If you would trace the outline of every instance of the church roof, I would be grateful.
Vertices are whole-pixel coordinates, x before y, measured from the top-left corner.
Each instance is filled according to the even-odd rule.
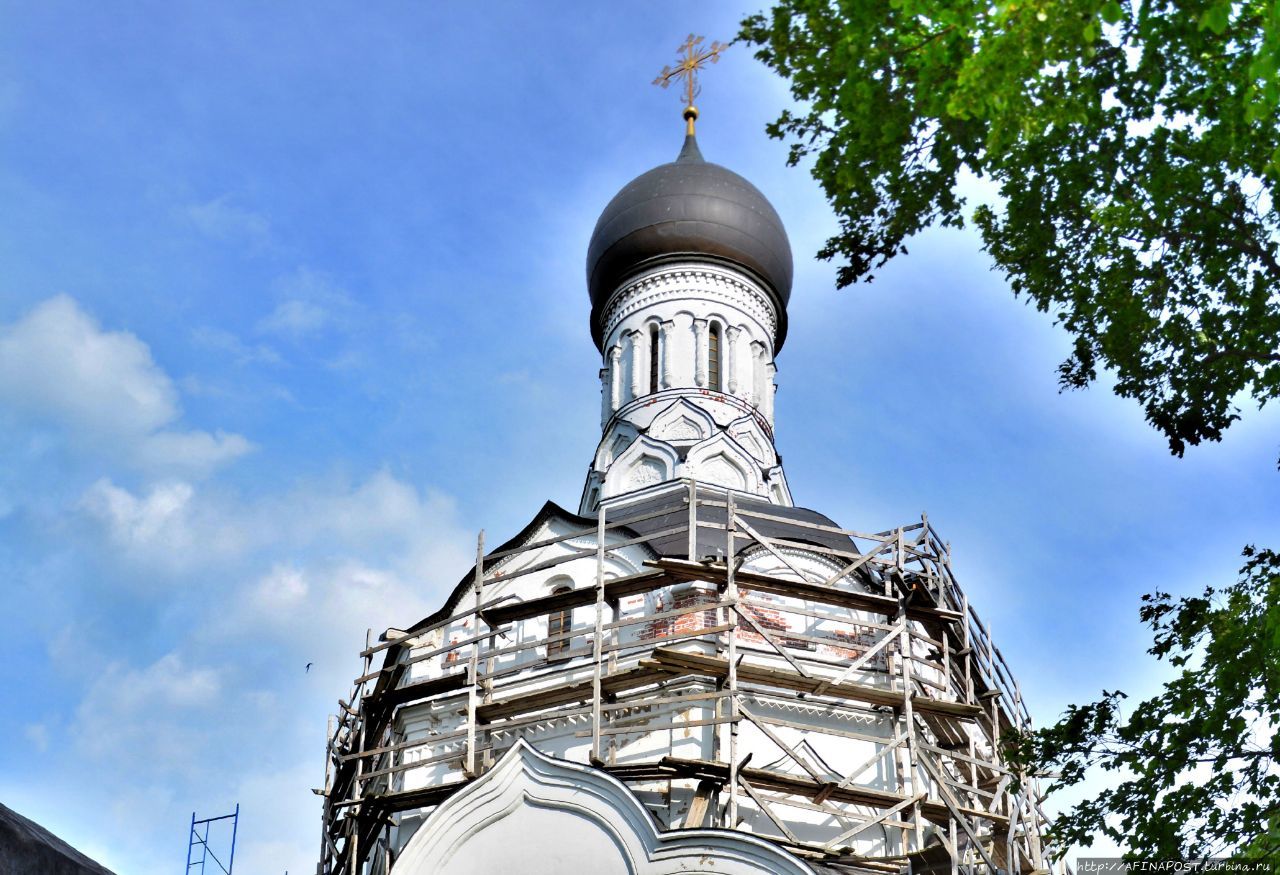
[[[658,558],[702,559],[724,551],[726,540],[720,533],[725,522],[725,507],[699,507],[699,527],[696,557],[688,557],[688,507],[684,488],[658,493],[651,499],[631,504],[608,515],[609,524],[620,523],[628,536],[642,538],[651,533],[658,536],[641,542]],[[748,513],[753,511],[793,520],[796,524],[768,519],[752,519],[752,525],[763,537],[813,545],[830,549],[857,552],[856,547],[847,537],[814,529],[812,525],[839,528],[832,519],[814,510],[776,505],[767,501],[736,495],[735,501],[739,509]],[[491,555],[515,549],[535,536],[545,522],[554,518],[562,519],[581,529],[589,529],[597,523],[596,519],[575,514],[548,500],[534,518],[515,536],[489,551]],[[409,629],[410,634],[452,616],[460,600],[470,592],[474,582],[474,565],[461,579],[441,608]],[[753,548],[749,541],[739,546],[739,553]],[[675,533],[657,534],[679,527]],[[647,519],[639,518],[657,514]]]
[[[0,803],[0,872],[38,872],[47,875],[112,875],[111,871],[89,858],[43,827]]]
[[[786,231],[775,209],[757,188],[737,173],[703,159],[694,135],[689,134],[676,160],[656,167],[633,179],[616,194],[599,217],[588,249],[587,277],[592,306],[591,329],[597,346],[603,346],[603,317],[610,297],[630,277],[647,268],[675,259],[728,263],[758,279],[775,301],[779,318],[775,350],[781,348],[786,332],[786,310],[793,279],[792,253]]]
[[[661,558],[687,558],[696,561],[725,551],[726,539],[722,533],[726,520],[726,508],[713,506],[698,508],[698,529],[697,556],[688,557],[688,506],[685,501],[686,491],[680,490],[665,493],[627,507],[621,517],[609,517],[615,521],[621,521],[638,536],[662,532],[683,524],[685,530],[659,536],[644,543]],[[851,550],[851,541],[846,537],[810,528],[809,525],[795,525],[771,519],[751,519],[752,527],[766,538],[808,543],[824,548],[847,551]],[[837,524],[825,515],[810,509],[777,505],[767,501],[736,495],[734,501],[740,510],[749,513],[755,511],[774,517],[785,517],[798,523],[838,528]],[[668,513],[626,524],[627,519],[647,516],[664,510]],[[740,545],[739,552],[754,548],[754,543],[747,541]]]

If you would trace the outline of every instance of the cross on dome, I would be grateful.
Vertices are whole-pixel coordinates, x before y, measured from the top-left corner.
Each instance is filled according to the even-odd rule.
[[[677,50],[681,55],[675,68],[667,64],[652,83],[666,89],[674,82],[683,81],[685,93],[684,97],[685,107],[683,115],[687,122],[687,134],[694,135],[694,123],[698,116],[694,101],[701,91],[701,87],[697,80],[698,71],[712,63],[717,63],[724,50],[728,48],[728,44],[713,40],[709,46],[700,48],[704,38],[691,33]]]

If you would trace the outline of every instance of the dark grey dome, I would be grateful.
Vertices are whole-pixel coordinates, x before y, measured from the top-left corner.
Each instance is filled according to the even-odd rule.
[[[597,222],[587,253],[587,277],[592,306],[592,335],[599,348],[603,342],[601,321],[609,298],[632,274],[664,261],[693,259],[728,263],[757,277],[773,297],[780,317],[774,351],[781,348],[786,334],[786,307],[792,287],[793,265],[789,241],[780,217],[760,191],[740,175],[703,159],[693,135],[689,135],[676,161],[649,170],[625,186],[606,207]]]

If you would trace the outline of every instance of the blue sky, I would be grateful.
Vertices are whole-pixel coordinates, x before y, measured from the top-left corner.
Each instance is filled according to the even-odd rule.
[[[464,571],[478,528],[505,540],[549,498],[574,507],[598,434],[598,356],[589,338],[583,260],[595,217],[623,182],[677,153],[682,133],[677,96],[648,84],[689,30],[726,40],[749,7],[725,3],[418,3],[26,4],[3,0],[0,45],[0,676],[5,688],[0,801],[41,822],[122,874],[172,871],[183,860],[188,818],[243,806],[237,872],[310,872],[315,863],[325,718],[356,672],[365,629],[408,624],[431,610]],[[1243,544],[1280,542],[1276,411],[1247,416],[1223,441],[1174,460],[1134,406],[1105,388],[1059,395],[1054,368],[1068,352],[1066,334],[1013,298],[970,232],[928,232],[871,284],[836,292],[832,267],[811,258],[835,225],[817,187],[762,130],[788,101],[785,87],[738,46],[706,76],[699,133],[704,155],[753,179],[780,210],[798,260],[789,338],[779,360],[778,439],[795,499],[858,529],[888,528],[927,513],[952,544],[958,573],[1043,719],[1104,689],[1148,690],[1158,677],[1137,619],[1138,596],[1157,587],[1181,593],[1233,579]]]

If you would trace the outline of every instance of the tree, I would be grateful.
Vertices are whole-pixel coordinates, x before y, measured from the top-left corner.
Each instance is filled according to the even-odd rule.
[[[971,220],[1014,291],[1054,317],[1074,336],[1073,354],[1059,367],[1062,387],[1085,387],[1103,366],[1115,370],[1117,394],[1138,400],[1177,456],[1203,440],[1217,440],[1238,415],[1237,398],[1243,393],[1261,404],[1280,395],[1280,216],[1273,196],[1280,177],[1280,4],[1263,0],[1109,0],[1024,0],[779,0],[769,14],[746,19],[740,38],[759,47],[755,55],[787,79],[803,110],[784,112],[768,132],[789,142],[791,164],[808,158],[837,215],[840,229],[819,255],[840,260],[838,284],[850,286],[905,250],[908,237],[933,224],[957,227]],[[957,184],[966,171],[999,184],[1000,202],[967,212]]]
[[[1123,693],[1111,692],[1094,704],[1071,707],[1057,725],[1012,740],[1011,761],[1028,770],[1049,770],[1057,775],[1048,793],[1079,784],[1093,766],[1130,775],[1113,787],[1080,804],[1054,823],[1052,833],[1060,847],[1090,844],[1097,833],[1127,845],[1131,857],[1162,860],[1197,859],[1228,853],[1280,869],[1280,624],[1280,554],[1248,548],[1238,582],[1220,593],[1207,588],[1202,595],[1175,600],[1164,592],[1145,596],[1141,614],[1155,635],[1150,652],[1179,671],[1160,693],[1121,715]]]
[[[926,227],[976,225],[988,253],[1018,294],[1053,316],[1074,337],[1073,353],[1059,368],[1063,388],[1085,387],[1103,366],[1115,370],[1117,394],[1136,399],[1177,456],[1204,440],[1217,440],[1238,416],[1237,399],[1247,395],[1260,405],[1280,395],[1280,217],[1275,198],[1280,168],[1280,2],[1259,0],[1023,0],[776,0],[770,13],[747,18],[739,38],[757,46],[756,56],[789,80],[801,110],[784,112],[768,132],[790,143],[790,163],[808,161],[834,208],[840,229],[819,254],[840,261],[839,286],[866,280]],[[1158,695],[1123,713],[1124,693],[1112,692],[1090,705],[1072,707],[1056,725],[1011,741],[1011,755],[1024,769],[1057,772],[1051,791],[1079,784],[1093,768],[1119,772],[1124,780],[1058,818],[1052,828],[1063,849],[1105,833],[1139,856],[1169,859],[1227,852],[1280,864],[1280,554],[1249,548],[1237,583],[1180,600],[1160,591],[1144,598],[1141,616],[1155,634],[1151,653],[1178,671]],[[969,213],[958,186],[966,173],[996,182],[1001,197]]]

